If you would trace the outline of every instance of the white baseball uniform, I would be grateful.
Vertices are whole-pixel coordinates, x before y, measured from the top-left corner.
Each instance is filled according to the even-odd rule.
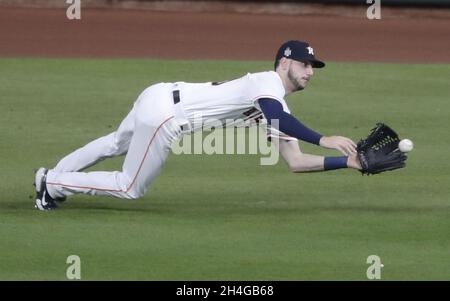
[[[219,120],[224,122],[231,119],[257,119],[263,117],[256,100],[263,98],[277,99],[283,106],[284,110],[289,113],[288,107],[284,99],[285,91],[280,77],[275,71],[248,74],[237,79],[221,83],[187,83],[183,82],[155,84],[144,90],[137,99],[132,109],[115,132],[95,140],[65,157],[47,175],[47,190],[53,198],[69,196],[78,192],[93,195],[107,195],[129,199],[135,199],[143,196],[153,181],[159,174],[169,154],[172,142],[184,134],[196,131],[207,125],[207,120]],[[122,171],[106,172],[102,171],[80,172],[106,158],[126,154]],[[269,135],[291,140],[295,139],[273,129]],[[197,122],[200,115],[203,122]]]

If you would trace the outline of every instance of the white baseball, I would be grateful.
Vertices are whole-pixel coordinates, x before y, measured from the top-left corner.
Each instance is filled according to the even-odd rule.
[[[414,146],[412,141],[408,139],[404,139],[399,142],[399,148],[401,152],[409,152],[414,149],[413,148]]]

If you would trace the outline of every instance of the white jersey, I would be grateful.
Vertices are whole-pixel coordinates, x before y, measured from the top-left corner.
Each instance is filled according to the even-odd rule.
[[[276,72],[272,71],[267,72],[250,73],[240,78],[234,80],[217,83],[213,82],[203,83],[195,83],[177,82],[176,87],[180,92],[180,97],[184,112],[187,118],[191,123],[194,131],[199,129],[203,126],[208,126],[208,119],[212,122],[219,121],[223,124],[229,124],[231,120],[249,121],[257,122],[264,118],[259,106],[257,100],[263,98],[271,98],[278,101],[282,104],[284,112],[291,113],[284,99],[285,91],[281,78]],[[296,138],[290,137],[274,129],[272,129],[268,135],[290,140],[297,140]],[[202,119],[200,124],[198,118]]]
[[[54,169],[47,172],[41,167],[40,174],[36,174],[35,181],[37,192],[36,205],[39,210],[54,208],[49,197],[61,198],[78,193],[93,195],[106,195],[129,199],[136,199],[142,197],[161,171],[170,152],[173,142],[181,138],[186,133],[209,125],[220,126],[216,122],[228,126],[230,120],[253,121],[264,120],[257,100],[263,98],[273,98],[282,104],[284,111],[289,112],[284,96],[285,92],[281,79],[276,72],[260,72],[262,73],[248,74],[238,79],[220,83],[161,83],[150,86],[140,94],[132,109],[114,132],[93,141],[63,158]],[[106,172],[102,171],[79,172],[106,158],[126,154],[121,171]],[[267,136],[290,140],[295,139],[271,129]],[[208,124],[208,119],[213,120],[214,124]],[[199,124],[195,121],[201,119]]]

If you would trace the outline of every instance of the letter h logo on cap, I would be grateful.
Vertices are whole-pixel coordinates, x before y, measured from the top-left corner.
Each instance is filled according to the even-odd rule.
[[[289,57],[290,56],[292,52],[290,48],[291,47],[287,47],[284,52],[284,56]]]

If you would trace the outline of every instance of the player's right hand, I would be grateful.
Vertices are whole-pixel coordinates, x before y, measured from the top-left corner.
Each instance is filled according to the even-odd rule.
[[[348,155],[356,154],[356,144],[350,139],[346,137],[338,136],[323,136],[320,140],[320,146],[331,149],[334,149],[339,151],[345,155],[350,156]]]

